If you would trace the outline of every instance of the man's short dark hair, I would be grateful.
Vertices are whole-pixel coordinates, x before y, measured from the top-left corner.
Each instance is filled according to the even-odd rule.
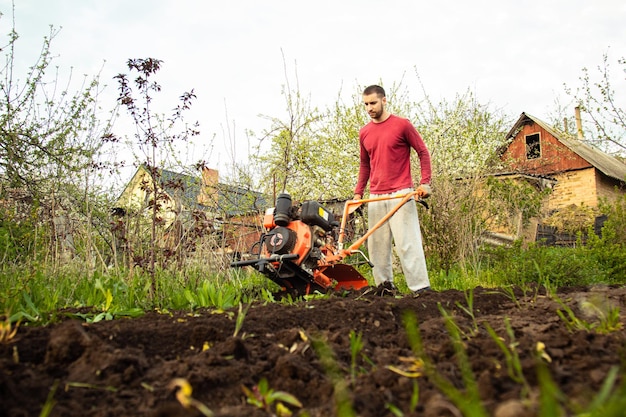
[[[377,94],[380,97],[384,97],[386,96],[385,91],[381,86],[377,85],[370,85],[363,91],[363,95]]]

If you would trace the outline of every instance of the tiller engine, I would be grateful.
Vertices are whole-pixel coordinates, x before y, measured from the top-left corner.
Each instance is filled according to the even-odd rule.
[[[349,255],[360,253],[369,262],[359,248],[374,231],[391,217],[406,201],[415,196],[415,192],[400,196],[361,200],[350,200],[345,203],[344,213],[340,223],[331,212],[316,201],[306,201],[298,205],[292,205],[291,195],[284,193],[279,195],[276,201],[276,206],[267,210],[264,215],[263,224],[265,231],[252,251],[257,258],[232,262],[231,267],[252,266],[281,287],[283,291],[296,296],[306,295],[316,292],[326,293],[330,290],[358,290],[368,286],[368,281],[351,265],[340,263]],[[380,222],[347,248],[343,249],[347,220],[350,214],[365,202],[395,198],[402,198],[399,204]]]

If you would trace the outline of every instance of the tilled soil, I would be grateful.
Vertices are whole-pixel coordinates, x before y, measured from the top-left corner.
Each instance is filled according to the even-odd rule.
[[[223,312],[207,310],[196,311],[150,312],[139,318],[104,321],[90,324],[70,318],[46,327],[20,326],[16,337],[0,345],[0,416],[40,416],[45,406],[52,406],[49,416],[187,416],[202,415],[193,405],[186,409],[176,398],[177,389],[169,384],[178,377],[187,381],[193,389],[192,397],[205,405],[216,417],[280,415],[275,402],[266,409],[248,402],[243,386],[252,393],[264,378],[270,390],[287,392],[301,402],[302,408],[285,404],[295,416],[461,416],[459,406],[440,389],[443,380],[465,393],[462,366],[465,351],[482,404],[489,415],[500,417],[537,415],[539,386],[537,363],[543,363],[570,405],[576,403],[584,407],[598,392],[613,366],[624,364],[626,333],[624,329],[601,333],[599,328],[588,330],[574,329],[557,313],[557,309],[568,315],[560,300],[571,309],[581,325],[600,322],[588,305],[619,308],[621,323],[625,320],[626,287],[561,288],[553,298],[539,291],[509,293],[499,290],[476,288],[472,299],[462,291],[427,292],[416,298],[409,296],[377,296],[370,290],[294,303],[259,303]],[[426,368],[421,368],[404,320],[409,312],[417,321],[424,349]],[[505,351],[488,331],[489,326],[499,336],[510,353],[517,353],[523,374],[509,373]],[[453,319],[463,344],[455,344],[444,318],[446,311]],[[537,342],[545,344],[544,359],[538,359]]]

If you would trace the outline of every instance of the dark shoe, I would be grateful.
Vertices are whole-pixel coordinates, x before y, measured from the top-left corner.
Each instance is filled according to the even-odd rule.
[[[428,286],[417,290],[413,292],[413,297],[417,298],[418,297],[424,293],[427,292],[431,290],[430,286]]]
[[[377,286],[376,290],[376,294],[380,296],[393,296],[397,295],[398,291],[395,285],[390,281],[386,281]]]

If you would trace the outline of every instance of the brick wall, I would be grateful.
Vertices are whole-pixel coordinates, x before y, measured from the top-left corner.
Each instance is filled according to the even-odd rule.
[[[217,170],[211,169],[203,166],[202,171],[202,186],[200,192],[198,196],[198,203],[210,207],[217,207],[218,203],[218,188],[219,174]]]
[[[597,188],[598,198],[606,199],[610,200],[614,200],[624,194],[624,184],[619,182],[616,180],[602,176],[599,172],[596,172],[597,180]]]
[[[555,186],[549,198],[548,207],[551,210],[563,208],[573,204],[578,205],[584,204],[589,207],[596,207],[598,203],[596,168],[581,169],[583,170],[571,171],[554,175],[558,182]]]

